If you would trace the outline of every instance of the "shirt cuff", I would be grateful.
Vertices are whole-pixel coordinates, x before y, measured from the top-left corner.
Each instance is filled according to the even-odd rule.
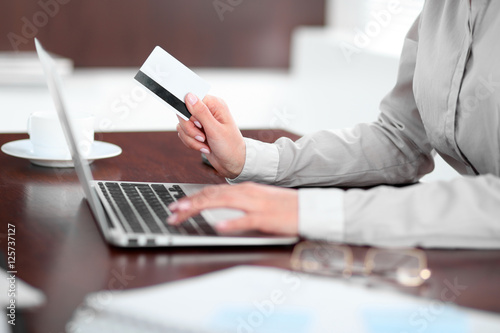
[[[255,140],[248,138],[244,138],[246,146],[246,152],[245,163],[242,172],[236,178],[232,179],[226,178],[226,181],[231,184],[240,183],[246,181],[252,181],[265,184],[271,184],[275,183],[279,161],[279,152],[276,145]]]
[[[298,191],[299,195],[299,234],[306,238],[342,242],[344,238],[344,222],[343,201],[344,191],[339,189],[320,189],[314,188],[312,189],[301,189]]]

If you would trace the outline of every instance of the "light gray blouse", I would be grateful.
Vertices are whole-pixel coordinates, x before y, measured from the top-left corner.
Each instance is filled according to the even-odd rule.
[[[401,56],[397,83],[380,104],[380,115],[377,121],[358,125],[351,129],[322,131],[303,137],[295,143],[283,137],[271,145],[246,138],[247,151],[246,162],[242,173],[230,182],[253,181],[284,186],[369,186],[383,184],[399,184],[416,182],[425,174],[434,170],[433,156],[436,152],[455,169],[464,176],[448,182],[421,183],[403,188],[380,186],[369,190],[353,189],[345,191],[334,189],[304,188],[299,190],[299,229],[302,236],[360,244],[396,246],[500,248],[500,1],[492,0],[440,0],[426,1],[423,11],[408,33]]]

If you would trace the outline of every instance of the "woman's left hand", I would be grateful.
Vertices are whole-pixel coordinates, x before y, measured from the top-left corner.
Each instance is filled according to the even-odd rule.
[[[217,208],[227,208],[241,210],[246,214],[242,217],[231,220],[221,221],[216,225],[216,229],[221,232],[225,232],[249,230],[258,230],[267,233],[285,235],[298,235],[298,194],[296,190],[252,183],[251,182],[235,185],[221,185],[209,186],[192,196],[183,198],[168,207],[174,214],[168,218],[168,223],[173,225],[178,224],[190,217],[197,215],[203,210]]]

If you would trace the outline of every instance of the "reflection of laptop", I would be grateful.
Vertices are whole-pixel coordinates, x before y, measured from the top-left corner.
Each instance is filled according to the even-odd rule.
[[[39,42],[35,40],[37,51],[45,72],[46,79],[72,156],[79,180],[84,190],[86,198],[106,240],[115,246],[130,247],[188,246],[282,245],[291,244],[297,241],[297,237],[283,237],[266,235],[261,233],[253,232],[230,235],[219,235],[212,227],[216,221],[225,220],[241,215],[238,211],[221,209],[207,211],[175,227],[166,224],[166,219],[170,212],[167,208],[168,204],[185,195],[191,195],[207,185],[195,184],[149,183],[104,181],[94,181],[87,160],[83,158],[75,138],[70,116],[67,112],[63,99],[61,88],[62,84],[50,55],[44,50]]]

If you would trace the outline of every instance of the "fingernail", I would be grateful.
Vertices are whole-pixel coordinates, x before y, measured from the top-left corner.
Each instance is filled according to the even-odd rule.
[[[194,123],[198,128],[202,129],[202,125],[201,124],[199,121],[194,121]]]
[[[198,100],[197,96],[191,93],[188,93],[187,98],[189,103],[192,105],[196,104]]]
[[[184,210],[189,210],[191,207],[191,202],[189,201],[180,201],[182,202],[178,202],[177,210],[183,211]]]
[[[201,136],[197,135],[199,136],[195,136],[195,139],[198,141],[203,143],[204,141],[205,143],[205,139]]]
[[[167,222],[168,224],[172,224],[176,222],[177,222],[178,216],[179,215],[175,213],[171,215],[167,218]]]
[[[226,220],[218,222],[215,226],[217,228],[215,229],[222,230],[226,230],[229,225],[228,221]]]
[[[210,154],[210,151],[206,148],[201,148],[200,151],[205,154]]]
[[[172,210],[177,210],[179,205],[177,201],[172,203],[168,206],[169,210],[174,211]]]

